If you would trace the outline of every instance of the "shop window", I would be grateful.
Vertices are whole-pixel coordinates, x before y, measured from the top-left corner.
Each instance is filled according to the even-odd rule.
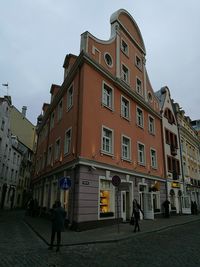
[[[112,187],[111,181],[101,180],[100,183],[100,218],[111,217],[115,216],[114,215],[114,211],[113,213],[114,207],[114,202],[113,185]]]

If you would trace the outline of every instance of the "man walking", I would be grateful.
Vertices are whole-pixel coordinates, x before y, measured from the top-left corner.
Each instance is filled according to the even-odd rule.
[[[50,245],[49,250],[52,250],[53,249],[53,245],[55,238],[56,232],[57,234],[57,247],[56,249],[57,253],[60,249],[61,236],[61,232],[65,231],[64,230],[64,225],[66,214],[65,209],[61,207],[61,203],[60,201],[56,201],[56,202],[54,205],[52,215],[52,228],[51,237],[51,241]]]

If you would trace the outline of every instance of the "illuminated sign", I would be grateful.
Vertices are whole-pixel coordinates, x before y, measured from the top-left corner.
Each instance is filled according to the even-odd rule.
[[[171,185],[173,188],[180,188],[180,184],[177,182],[172,182]]]

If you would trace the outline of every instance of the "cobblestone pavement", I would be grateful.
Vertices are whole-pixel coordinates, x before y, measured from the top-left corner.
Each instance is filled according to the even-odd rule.
[[[170,228],[157,232],[140,235],[135,235],[129,240],[112,243],[83,245],[64,247],[61,248],[61,252],[57,253],[54,251],[47,251],[47,245],[41,240],[35,234],[22,220],[22,213],[18,212],[5,212],[0,214],[0,267],[21,267],[25,266],[34,267],[59,267],[63,266],[98,267],[107,267],[111,266],[116,267],[167,267],[200,267],[200,255],[199,251],[200,245],[200,222],[194,222]]]

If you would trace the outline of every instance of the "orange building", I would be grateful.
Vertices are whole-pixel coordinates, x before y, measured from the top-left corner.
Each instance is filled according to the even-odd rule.
[[[75,227],[81,229],[115,221],[118,216],[124,221],[129,220],[132,210],[132,202],[134,198],[138,199],[144,211],[144,218],[153,219],[155,214],[161,214],[161,204],[166,197],[166,184],[164,166],[164,156],[162,138],[162,126],[158,100],[155,96],[146,71],[145,62],[146,51],[140,30],[132,17],[127,11],[120,9],[111,16],[111,38],[107,41],[103,41],[96,38],[88,32],[83,33],[81,37],[81,51],[78,57],[71,54],[67,55],[64,62],[64,81],[61,86],[51,85],[51,103],[43,105],[43,115],[38,117],[38,142],[35,175],[33,181],[34,195],[39,201],[40,206],[51,208],[55,200],[59,198],[68,210],[70,221]],[[68,177],[71,181],[71,188],[65,191],[60,189],[59,182],[62,177]],[[113,176],[119,176],[121,180],[119,187],[115,187],[112,183]]]

